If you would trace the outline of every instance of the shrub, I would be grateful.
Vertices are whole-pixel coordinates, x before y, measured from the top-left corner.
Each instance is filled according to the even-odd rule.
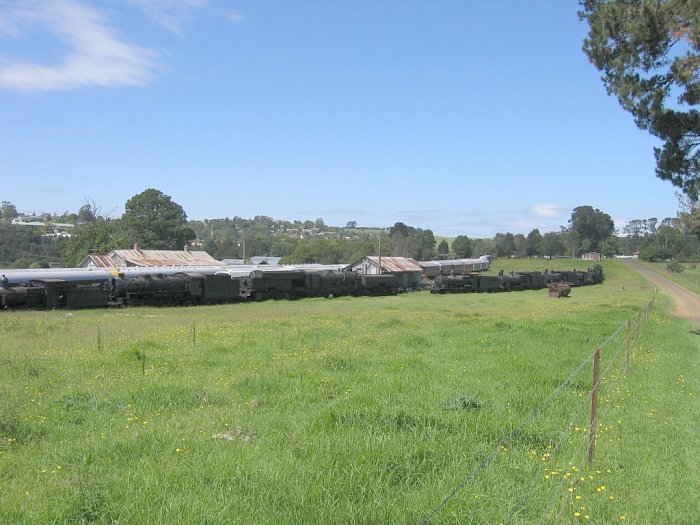
[[[677,260],[673,259],[667,263],[666,268],[667,272],[672,273],[679,273],[683,272],[684,268]]]

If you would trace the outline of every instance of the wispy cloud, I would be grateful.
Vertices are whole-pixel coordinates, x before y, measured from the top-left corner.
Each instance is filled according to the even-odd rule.
[[[196,18],[203,9],[207,8],[209,4],[209,0],[131,0],[131,3],[135,5],[139,8],[151,19],[163,27],[178,35],[183,36],[183,29],[184,25]]]
[[[546,219],[556,219],[563,218],[569,210],[565,207],[561,205],[553,204],[534,204],[530,209],[530,213],[535,217]]]
[[[209,14],[222,17],[233,23],[241,23],[245,21],[244,16],[238,11],[227,8],[217,8],[212,4],[216,3],[209,0],[130,0],[131,4],[136,6],[149,18],[161,26],[180,36],[184,36],[185,26],[201,16]]]
[[[3,34],[16,38],[22,38],[22,31],[31,26],[39,26],[43,31],[50,32],[65,44],[68,50],[57,64],[46,64],[0,56],[0,87],[18,90],[63,90],[87,86],[122,86],[141,85],[151,81],[159,69],[158,53],[153,50],[137,46],[122,39],[103,14],[97,10],[74,0],[28,0],[23,2],[0,2],[0,30]]]
[[[565,206],[553,204],[537,204],[527,208],[476,210],[445,210],[438,213],[425,211],[425,215],[421,219],[422,228],[428,228],[443,235],[453,236],[458,235],[466,235],[470,237],[491,237],[497,233],[521,233],[525,235],[537,227],[542,233],[549,231],[558,231],[561,224],[566,222],[566,216],[569,210]]]
[[[234,23],[240,23],[245,22],[245,18],[243,14],[238,11],[231,9],[222,11],[222,14],[225,18]]]

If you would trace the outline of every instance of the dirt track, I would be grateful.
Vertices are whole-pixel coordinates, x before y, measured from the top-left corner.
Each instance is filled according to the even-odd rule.
[[[622,259],[621,261],[641,274],[650,281],[662,292],[672,297],[675,301],[676,307],[672,314],[688,319],[700,325],[700,296],[684,288],[653,271],[645,269],[631,260],[626,260]]]

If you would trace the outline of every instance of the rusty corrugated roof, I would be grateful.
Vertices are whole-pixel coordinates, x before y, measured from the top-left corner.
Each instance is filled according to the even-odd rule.
[[[213,258],[206,251],[185,251],[163,250],[114,250],[107,256],[118,262],[118,266],[132,265],[135,266],[224,266],[224,263]]]
[[[80,266],[90,268],[88,267],[105,268],[115,268],[119,266],[116,261],[107,255],[89,255],[83,261]]]
[[[399,257],[395,257],[381,257],[381,269],[390,272],[422,272],[423,270],[416,260],[411,258]],[[369,256],[365,258],[379,268],[379,257],[375,256]]]

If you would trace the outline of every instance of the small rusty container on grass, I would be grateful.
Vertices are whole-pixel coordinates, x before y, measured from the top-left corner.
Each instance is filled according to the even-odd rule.
[[[548,294],[550,298],[557,298],[564,297],[568,296],[571,290],[571,285],[568,283],[561,282],[557,283],[549,283],[548,286],[549,290]]]

